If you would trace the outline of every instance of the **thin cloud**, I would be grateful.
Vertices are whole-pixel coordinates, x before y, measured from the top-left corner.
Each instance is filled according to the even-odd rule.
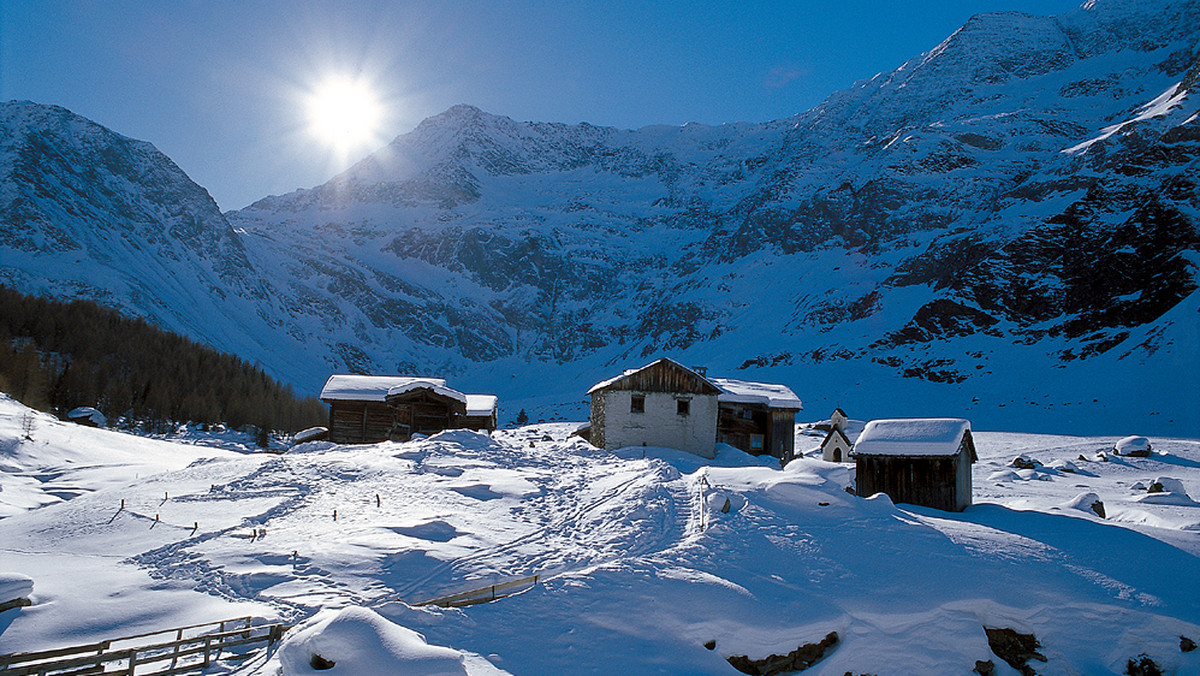
[[[776,66],[769,71],[764,78],[763,85],[766,89],[780,89],[785,87],[805,74],[806,69],[789,66]]]

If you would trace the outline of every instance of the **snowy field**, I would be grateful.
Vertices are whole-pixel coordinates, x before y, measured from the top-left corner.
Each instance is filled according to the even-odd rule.
[[[1200,674],[1200,651],[1182,652],[1181,636],[1200,641],[1200,503],[1200,441],[1151,437],[1151,458],[1100,457],[1117,439],[975,432],[974,506],[959,515],[850,495],[852,466],[822,462],[815,452],[822,436],[802,427],[796,443],[807,454],[784,469],[728,448],[708,465],[694,456],[658,449],[606,453],[568,436],[572,424],[536,425],[489,436],[461,430],[403,444],[340,446],[314,441],[277,456],[150,439],[58,422],[0,397],[0,573],[33,578],[32,606],[0,612],[0,653],[41,649],[244,615],[299,623],[273,651],[242,665],[216,668],[241,674],[314,673],[309,661],[315,651],[339,663],[331,673],[608,674],[737,674],[727,657],[786,654],[836,631],[840,641],[804,674],[969,674],[979,660],[993,660],[998,675],[1018,674],[990,651],[984,626],[1035,634],[1046,662],[1030,662],[1040,675],[1123,673],[1128,660],[1145,653],[1169,674]],[[423,600],[538,574],[539,583],[495,602],[455,610],[416,606]],[[1019,454],[1037,462],[1026,470],[1010,465]],[[1106,519],[1088,507],[1099,498]]]

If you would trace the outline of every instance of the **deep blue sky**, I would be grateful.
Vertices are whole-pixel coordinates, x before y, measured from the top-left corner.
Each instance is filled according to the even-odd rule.
[[[340,170],[327,149],[305,133],[300,94],[326,71],[362,73],[389,105],[377,146],[458,102],[521,120],[578,122],[634,128],[646,125],[775,120],[807,109],[837,90],[896,66],[938,44],[977,12],[1017,10],[1035,14],[1057,14],[1077,6],[1081,0],[835,0],[780,2],[477,1],[365,2],[206,1],[202,2],[7,0],[0,1],[0,100],[23,99],[64,106],[121,134],[153,142],[214,196],[223,210],[239,208],[261,197],[319,184]]]

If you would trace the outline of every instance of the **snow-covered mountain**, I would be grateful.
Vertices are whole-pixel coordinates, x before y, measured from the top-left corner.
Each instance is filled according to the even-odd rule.
[[[330,370],[442,374],[501,395],[507,417],[523,406],[543,416],[576,411],[587,384],[662,354],[743,377],[823,384],[800,395],[816,415],[839,404],[861,417],[931,413],[963,414],[989,426],[1115,432],[1149,418],[1166,430],[1200,434],[1200,399],[1193,381],[1200,363],[1200,193],[1197,188],[1200,3],[1190,0],[1095,0],[1059,17],[981,14],[926,54],[832,96],[816,109],[769,123],[620,129],[516,121],[461,105],[431,118],[321,187],[270,197],[225,216],[165,158],[58,109],[6,103],[0,181],[4,228],[29,233],[0,244],[0,277],[25,290],[97,297],[260,362],[275,374],[313,392]],[[157,204],[156,229],[126,223],[113,191],[136,205]],[[194,242],[206,257],[182,255]]]

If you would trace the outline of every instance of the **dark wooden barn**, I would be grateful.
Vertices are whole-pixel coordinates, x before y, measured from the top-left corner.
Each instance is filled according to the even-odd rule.
[[[856,495],[865,497],[879,493],[886,493],[893,502],[925,506],[948,511],[961,511],[972,504],[971,466],[977,457],[968,420],[954,418],[900,419],[875,420],[868,423],[854,445],[853,452],[856,463]]]
[[[444,379],[389,376],[339,375],[330,376],[321,394],[321,399],[330,405],[329,424],[329,440],[342,444],[375,443],[386,440],[407,441],[416,433],[431,434],[448,429],[465,428],[491,431],[495,429],[496,411],[496,397],[489,395],[466,395],[447,387]]]
[[[717,441],[734,447],[754,455],[771,455],[786,463],[794,458],[795,415],[802,409],[802,403],[790,389],[783,385],[719,378],[709,379],[723,391],[718,397]]]

